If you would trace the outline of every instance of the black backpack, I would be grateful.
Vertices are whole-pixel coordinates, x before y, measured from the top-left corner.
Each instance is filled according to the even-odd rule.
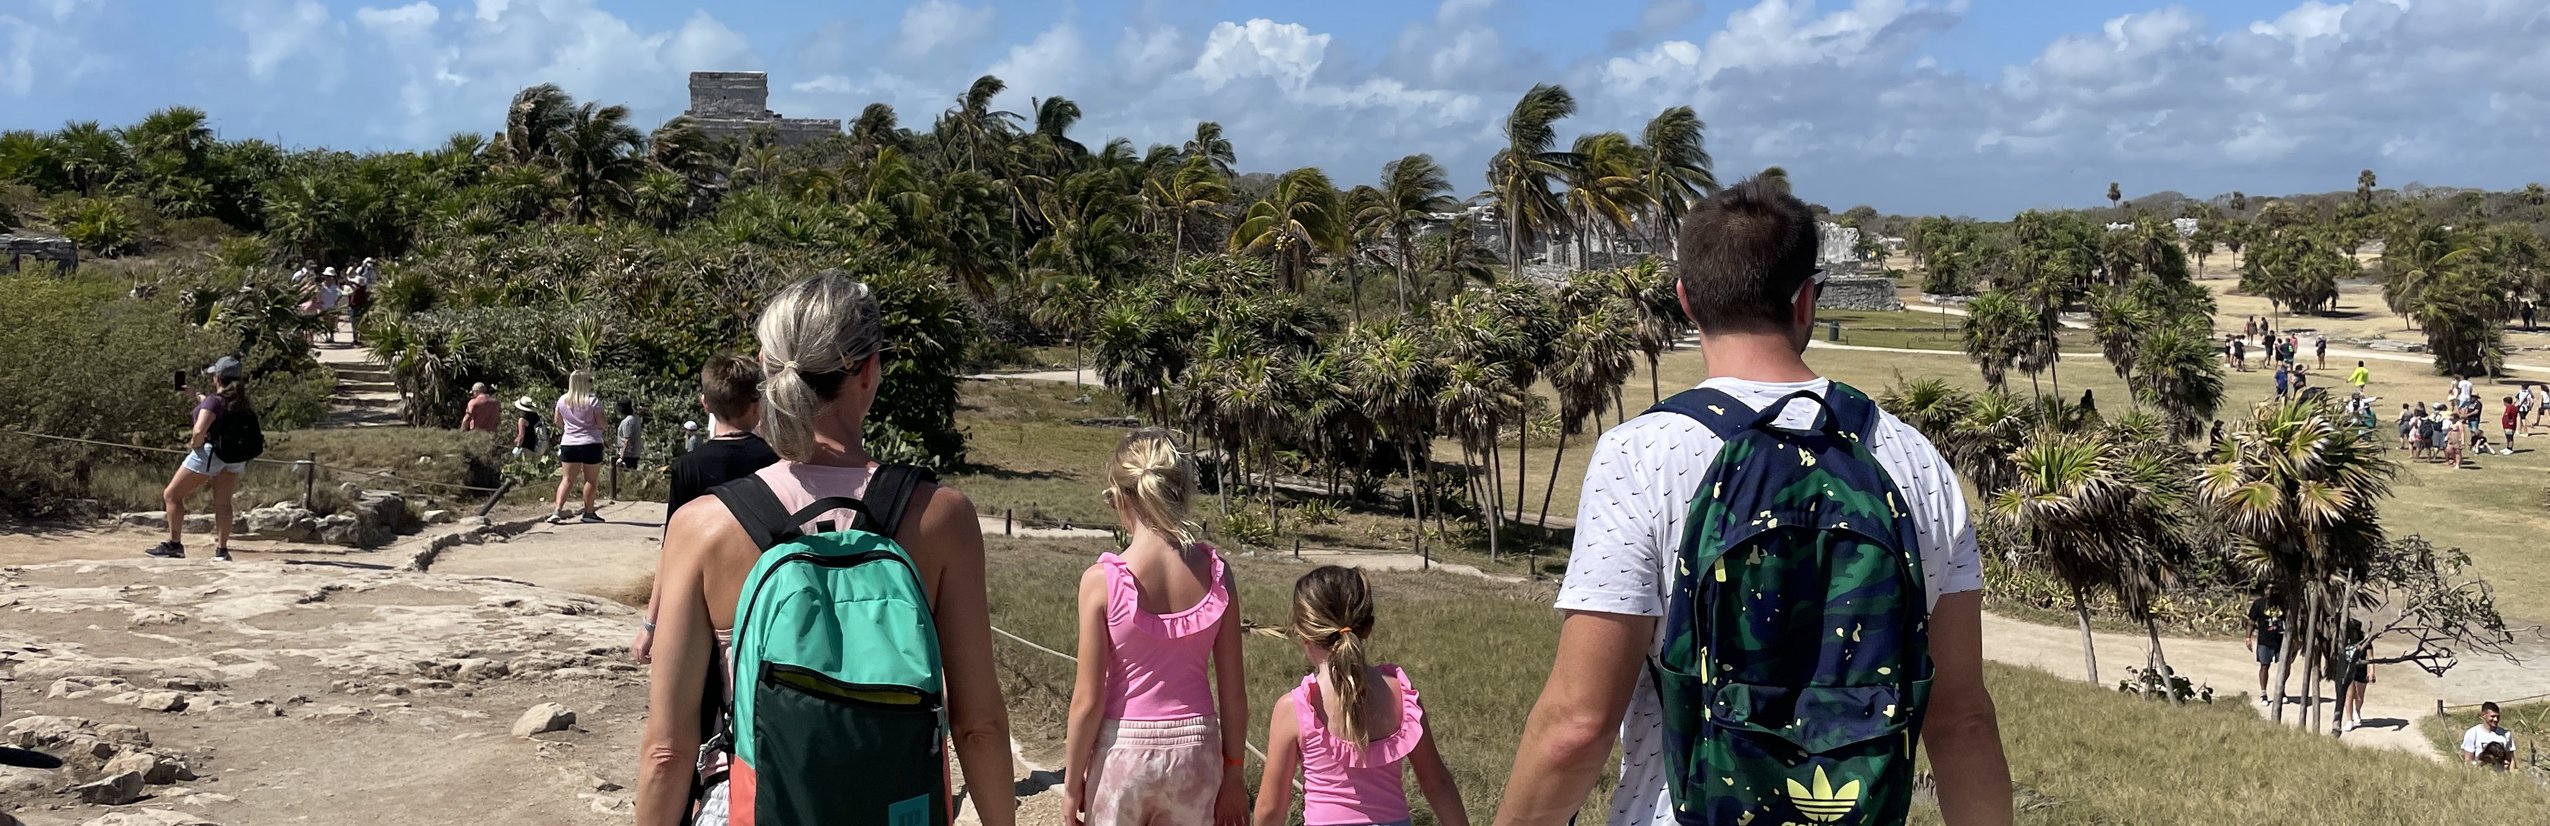
[[[212,450],[214,457],[227,464],[246,463],[261,456],[265,448],[265,440],[256,411],[243,405],[242,408],[226,410],[217,417],[210,430],[208,443]]]

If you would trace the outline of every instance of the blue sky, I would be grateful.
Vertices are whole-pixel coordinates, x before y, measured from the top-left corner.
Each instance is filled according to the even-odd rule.
[[[792,4],[573,0],[0,0],[0,128],[51,128],[70,118],[124,123],[165,104],[202,106],[223,135],[347,149],[432,146],[454,131],[494,131],[513,91],[545,80],[580,96],[627,104],[648,128],[686,106],[685,73],[705,69],[769,71],[775,110],[794,116],[848,118],[871,100],[894,104],[907,127],[924,128],[975,75],[995,72],[1011,84],[1000,108],[1028,112],[1033,97],[1064,95],[1083,104],[1082,141],[1122,135],[1141,145],[1182,140],[1200,118],[1222,122],[1249,171],[1319,165],[1344,182],[1370,181],[1390,158],[1427,151],[1446,164],[1460,193],[1476,192],[1504,110],[1535,81],[1565,84],[1581,104],[1561,133],[1637,129],[1665,106],[1697,107],[1723,178],[1781,164],[1807,197],[1838,209],[1863,202],[1891,212],[2005,215],[2021,208],[2096,204],[2112,179],[2133,195],[2171,189],[2197,195],[2352,189],[2357,169],[2373,168],[2385,182],[2506,188],[2550,178],[2550,8],[2537,0],[2241,0],[2187,4],[2093,0],[1735,0],[1237,2],[1233,0],[1083,0],[1041,3],[951,0]]]

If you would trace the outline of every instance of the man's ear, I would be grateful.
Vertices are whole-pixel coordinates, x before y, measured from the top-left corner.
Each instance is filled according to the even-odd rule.
[[[1696,328],[1696,319],[1697,315],[1693,310],[1692,305],[1682,281],[1677,276],[1674,280],[1674,290],[1676,294],[1678,303],[1684,312],[1686,320],[1694,320],[1692,325]]]
[[[1802,284],[1795,296],[1792,310],[1793,314],[1792,322],[1794,328],[1810,328],[1814,323],[1817,306],[1820,299],[1821,285],[1814,284],[1810,281]]]

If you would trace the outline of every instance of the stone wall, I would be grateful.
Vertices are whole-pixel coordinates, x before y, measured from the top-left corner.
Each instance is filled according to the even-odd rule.
[[[1828,280],[1819,291],[1818,309],[1878,311],[1893,311],[1903,309],[1893,279],[1880,276],[1837,276]]]
[[[767,109],[768,81],[766,74],[759,72],[695,72],[690,75],[691,108],[686,114],[703,134],[719,139],[742,139],[764,132],[778,145],[796,145],[840,135],[842,130],[840,121],[832,119],[787,118]]]

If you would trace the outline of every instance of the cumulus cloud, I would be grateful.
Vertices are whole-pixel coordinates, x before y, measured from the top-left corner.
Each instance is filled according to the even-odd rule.
[[[246,44],[242,57],[250,78],[262,81],[273,80],[278,69],[288,61],[305,60],[322,79],[341,71],[344,59],[342,42],[346,27],[316,0],[298,0],[288,3],[277,0],[260,0],[231,6],[227,22],[244,34]]]
[[[896,56],[909,60],[935,55],[953,47],[974,45],[991,33],[995,13],[988,7],[972,8],[947,0],[925,0],[907,8],[902,18],[900,33],[894,47]]]
[[[1704,5],[1698,0],[1648,0],[1635,22],[1630,26],[1612,33],[1609,39],[1610,47],[1616,50],[1632,49],[1653,43],[1697,19],[1704,10]]]

